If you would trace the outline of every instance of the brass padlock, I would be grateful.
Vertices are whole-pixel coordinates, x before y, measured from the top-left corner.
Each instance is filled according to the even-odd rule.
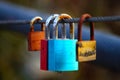
[[[90,22],[90,41],[82,41],[82,25],[85,19],[90,18],[92,17],[88,14],[83,14],[81,18],[80,19],[78,26],[78,35],[77,50],[77,60],[80,62],[89,61],[96,60],[96,41],[94,39],[94,26],[93,22]]]

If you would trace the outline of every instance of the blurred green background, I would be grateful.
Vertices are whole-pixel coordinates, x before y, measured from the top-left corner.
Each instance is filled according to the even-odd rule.
[[[63,73],[53,73],[41,71],[34,71],[36,67],[35,66],[39,65],[39,62],[38,63],[34,61],[40,61],[33,55],[39,55],[39,52],[33,53],[35,52],[28,52],[27,50],[27,46],[26,44],[27,40],[26,36],[25,36],[21,34],[20,33],[2,30],[1,32],[0,30],[0,45],[3,45],[1,46],[0,47],[0,80],[44,80],[68,80],[120,80],[120,74],[112,71],[106,68],[101,67],[86,63],[81,63],[80,68],[81,69],[77,72]],[[57,0],[6,0],[6,1],[22,6],[29,8],[35,9],[35,10],[44,12],[52,14],[55,13],[65,13],[69,14],[73,17],[79,17],[84,13],[89,13],[94,16],[106,16],[119,15],[120,13],[120,4],[119,6],[120,1],[118,0],[117,1],[111,0],[63,0],[65,1]],[[104,32],[107,32],[111,34],[120,35],[120,26],[120,22],[108,22],[106,23],[95,23],[95,28]],[[32,65],[32,68],[28,69],[29,68],[24,66],[26,66],[27,64],[27,66]]]

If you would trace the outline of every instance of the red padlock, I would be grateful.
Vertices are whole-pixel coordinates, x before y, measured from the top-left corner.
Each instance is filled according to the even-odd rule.
[[[41,40],[41,46],[42,44],[41,49],[40,62],[40,69],[43,70],[48,70],[48,47],[47,49],[48,45],[48,41],[46,40]]]
[[[40,46],[41,40],[41,39],[45,39],[45,27],[43,23],[41,25],[41,29],[42,27],[41,31],[34,31],[34,26],[32,25],[36,22],[34,21],[42,20],[42,18],[38,16],[36,17],[35,17],[31,20],[30,27],[31,25],[30,30],[30,32],[28,34],[28,50],[31,51],[40,51],[41,49],[41,44]]]
[[[50,21],[54,19],[55,17],[60,16],[58,14],[54,14],[54,15],[49,16],[47,20],[46,21],[45,26],[46,24],[46,39],[41,40],[41,47],[40,60],[40,69],[43,70],[48,70],[48,40],[50,37],[50,28],[49,30]]]

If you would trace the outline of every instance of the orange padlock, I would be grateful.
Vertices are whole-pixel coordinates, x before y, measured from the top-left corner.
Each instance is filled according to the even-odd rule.
[[[28,50],[31,51],[40,51],[41,49],[41,39],[45,39],[45,27],[43,23],[41,23],[41,29],[42,27],[41,31],[34,31],[34,26],[32,25],[36,22],[34,21],[42,20],[42,18],[38,16],[37,16],[33,18],[30,23],[30,32],[28,34]]]

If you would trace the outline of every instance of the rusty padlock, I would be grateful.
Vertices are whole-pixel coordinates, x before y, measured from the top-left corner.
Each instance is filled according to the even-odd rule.
[[[45,27],[43,23],[41,23],[41,31],[34,31],[34,26],[32,25],[36,22],[34,21],[42,20],[42,18],[38,16],[37,16],[33,18],[30,23],[30,32],[28,34],[28,50],[31,51],[40,51],[41,49],[41,44],[40,46],[41,40],[41,39],[45,39]]]
[[[90,18],[92,17],[88,14],[83,14],[81,18],[80,19],[78,26],[78,35],[77,50],[77,59],[79,62],[83,62],[88,61],[96,60],[96,42],[94,38],[94,26],[93,22],[90,22],[90,41],[82,41],[82,25],[85,19]]]

